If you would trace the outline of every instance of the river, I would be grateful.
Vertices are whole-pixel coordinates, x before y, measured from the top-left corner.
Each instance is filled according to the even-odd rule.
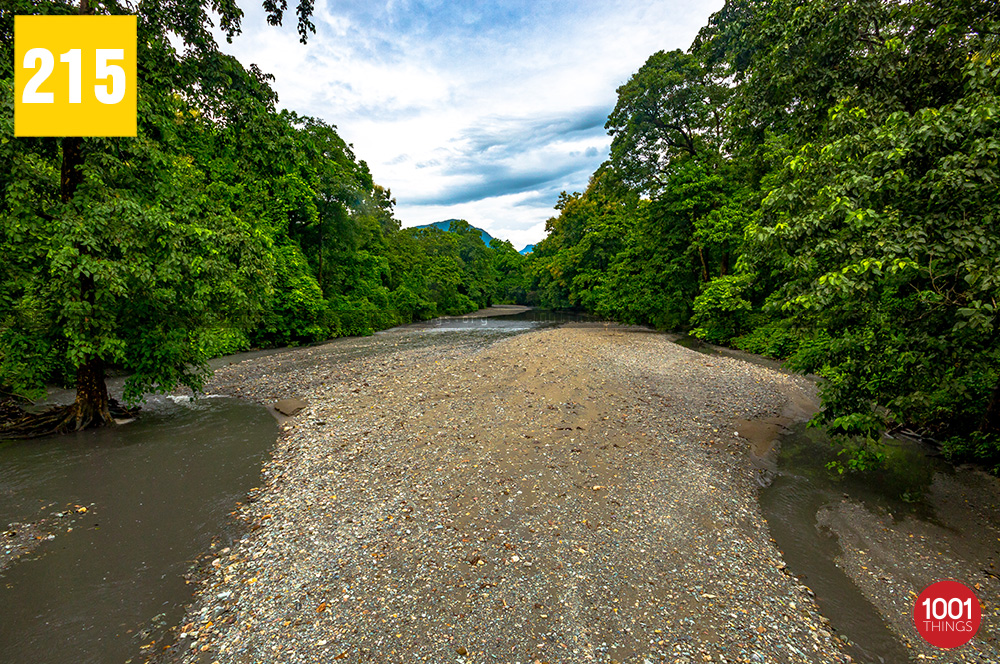
[[[42,529],[54,536],[0,574],[0,602],[4,607],[0,630],[0,660],[7,662],[124,662],[162,635],[165,626],[177,622],[192,592],[183,579],[194,558],[214,544],[223,547],[237,525],[227,516],[258,479],[261,464],[277,433],[276,423],[264,408],[232,398],[204,398],[193,402],[186,398],[151,397],[136,422],[119,427],[2,446],[0,450],[0,524],[48,520]]]
[[[199,555],[223,549],[241,533],[230,513],[259,480],[260,467],[277,435],[277,423],[264,407],[233,398],[210,395],[194,400],[176,395],[150,397],[139,420],[125,426],[28,442],[0,444],[0,524],[39,522],[50,538],[0,572],[0,600],[5,608],[0,627],[0,662],[45,662],[122,663],[160,646],[168,627],[178,623],[194,589],[183,580]],[[772,481],[761,493],[761,507],[791,572],[811,588],[834,629],[849,641],[856,660],[870,664],[898,664],[912,659],[870,600],[839,565],[845,553],[834,529],[823,524],[821,516],[847,499],[893,519],[948,525],[943,532],[969,557],[987,564],[997,556],[992,531],[961,517],[960,507],[931,487],[943,480],[982,494],[983,474],[969,468],[956,471],[914,440],[890,441],[890,465],[879,473],[839,477],[825,468],[833,453],[825,437],[799,423],[782,437]],[[388,330],[368,338],[329,341],[344,358],[372,355],[405,346],[463,343],[489,344],[493,339],[579,319],[571,314],[530,311],[501,316],[449,318]],[[215,360],[217,366],[280,349]],[[767,359],[740,357],[776,367]],[[698,347],[702,352],[719,353],[721,349]]]
[[[0,572],[0,662],[119,664],[159,646],[169,627],[177,623],[194,589],[183,579],[201,553],[224,548],[240,531],[230,513],[260,479],[260,468],[278,433],[277,423],[264,406],[216,394],[200,397],[149,395],[138,420],[119,427],[35,440],[0,443],[0,524],[37,523],[47,536],[38,547]],[[575,315],[511,308],[509,316],[444,318],[388,330],[370,337],[331,340],[344,359],[400,347],[464,342],[487,343],[497,338],[581,318]],[[212,367],[283,351],[272,349],[216,359]],[[64,390],[50,390],[49,403],[65,403],[73,396]],[[122,380],[109,380],[111,393],[120,393]]]

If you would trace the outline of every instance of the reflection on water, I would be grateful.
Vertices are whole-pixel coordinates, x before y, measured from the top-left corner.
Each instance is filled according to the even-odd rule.
[[[931,484],[935,473],[948,471],[947,465],[927,455],[916,442],[887,440],[887,464],[885,470],[836,476],[825,465],[837,458],[836,451],[824,431],[798,423],[781,441],[777,475],[771,485],[760,492],[760,503],[770,531],[790,570],[812,590],[823,613],[837,630],[854,645],[849,651],[857,660],[866,664],[906,664],[912,661],[907,650],[888,629],[877,611],[835,561],[841,551],[836,536],[817,526],[817,515],[824,506],[837,503],[845,496],[862,502],[871,509],[883,509],[899,517],[909,513],[922,518],[932,518],[934,511],[922,498]]]
[[[277,436],[277,425],[264,408],[232,398],[188,399],[151,398],[139,420],[120,427],[46,439],[0,444],[0,524],[48,519],[46,530],[56,536],[0,573],[0,662],[123,663],[164,632],[166,626],[176,622],[191,594],[182,577],[194,557],[208,548],[213,538],[222,535],[236,502],[257,482],[264,455]],[[52,516],[68,509],[75,515],[72,521]],[[88,507],[85,513],[77,512],[76,505]]]
[[[598,318],[577,312],[536,309],[525,310],[512,307],[510,313],[499,313],[485,317],[475,315],[437,318],[433,320],[399,327],[384,332],[390,334],[421,332],[460,332],[511,333],[521,332],[573,322],[590,321],[598,321]],[[493,309],[502,311],[503,307],[497,307]]]

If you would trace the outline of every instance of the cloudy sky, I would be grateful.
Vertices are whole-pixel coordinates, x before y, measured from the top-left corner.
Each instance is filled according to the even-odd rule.
[[[244,33],[223,49],[273,74],[281,106],[331,122],[370,168],[377,183],[390,188],[397,201],[396,216],[407,226],[460,217],[520,247],[540,240],[560,191],[583,191],[590,175],[607,158],[610,142],[603,125],[616,100],[616,90],[656,50],[686,49],[711,13],[721,8],[724,0],[576,0],[522,0],[451,2],[443,0],[316,0],[316,32],[305,46],[298,42],[291,10],[283,28],[268,27],[256,3],[245,3]]]

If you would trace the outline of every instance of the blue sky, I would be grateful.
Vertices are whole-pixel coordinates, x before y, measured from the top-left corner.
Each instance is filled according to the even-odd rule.
[[[722,1],[566,1],[445,2],[441,0],[392,0],[377,2],[317,0],[314,21],[317,31],[305,46],[298,43],[292,10],[281,29],[267,26],[258,5],[241,3],[246,13],[242,34],[223,49],[273,74],[281,106],[331,122],[369,166],[377,183],[390,188],[397,201],[396,214],[405,227],[460,217],[519,247],[540,240],[560,191],[582,191],[596,168],[607,158],[610,142],[603,125],[616,100],[616,90],[656,50],[686,49],[711,13],[721,8]]]

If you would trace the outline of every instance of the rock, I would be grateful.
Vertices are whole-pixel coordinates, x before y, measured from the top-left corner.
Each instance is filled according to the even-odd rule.
[[[309,405],[303,400],[296,398],[288,398],[277,401],[273,406],[279,413],[288,416],[293,416]]]

